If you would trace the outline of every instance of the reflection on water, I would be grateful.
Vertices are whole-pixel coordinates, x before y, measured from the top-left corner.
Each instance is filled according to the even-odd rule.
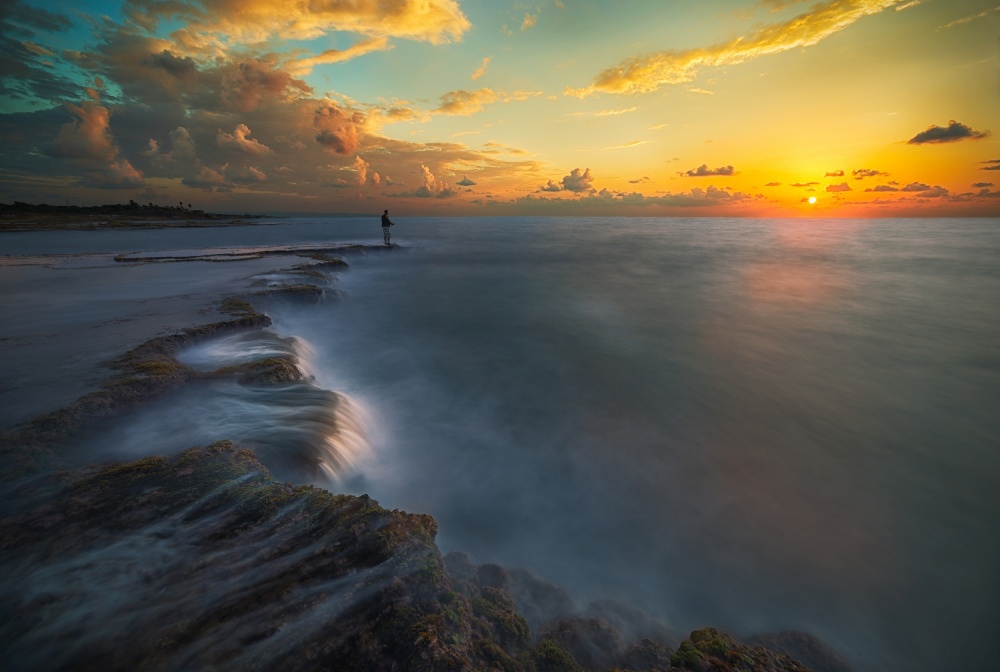
[[[469,552],[478,560],[532,568],[584,598],[616,597],[645,608],[680,630],[712,623],[740,632],[804,628],[843,649],[864,669],[953,668],[955,652],[939,655],[944,640],[976,641],[959,654],[965,669],[986,669],[994,650],[1000,552],[994,521],[1000,513],[1000,476],[997,357],[1000,318],[987,297],[1000,297],[1000,231],[989,221],[761,222],[714,220],[496,220],[472,224],[414,254],[354,265],[341,284],[352,300],[314,311],[275,310],[276,325],[313,342],[316,380],[358,398],[378,399],[373,446],[380,459],[365,472],[372,493],[391,506],[433,513],[441,524],[441,546]]]

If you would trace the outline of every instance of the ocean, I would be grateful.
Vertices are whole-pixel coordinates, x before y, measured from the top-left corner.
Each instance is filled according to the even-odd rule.
[[[1000,646],[1000,220],[978,219],[409,218],[399,214],[391,252],[346,255],[351,267],[329,281],[327,298],[316,304],[269,300],[262,306],[275,322],[266,334],[217,339],[182,352],[182,362],[209,369],[263,352],[294,352],[313,379],[309,386],[268,394],[219,381],[171,394],[109,424],[73,448],[80,462],[171,452],[226,437],[254,447],[277,475],[376,498],[386,507],[433,514],[439,524],[438,546],[467,553],[474,561],[524,568],[565,589],[579,605],[615,599],[649,614],[680,634],[709,624],[739,635],[794,630],[811,632],[837,649],[859,670],[993,670]],[[110,373],[101,364],[150,337],[211,320],[204,308],[223,296],[283,282],[282,270],[305,260],[289,255],[234,261],[114,262],[114,254],[203,257],[233,250],[381,242],[378,218],[295,218],[236,228],[7,233],[0,236],[0,365],[8,374],[0,389],[0,424],[9,425],[72,401]],[[323,470],[303,470],[300,455],[322,441]]]

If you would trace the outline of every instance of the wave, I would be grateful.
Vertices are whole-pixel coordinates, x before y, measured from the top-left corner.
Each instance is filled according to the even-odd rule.
[[[178,361],[201,372],[203,377],[170,394],[87,434],[73,450],[80,460],[92,461],[96,456],[118,459],[154,453],[165,454],[227,438],[254,450],[263,464],[278,478],[324,485],[342,485],[348,480],[359,477],[373,458],[370,439],[370,415],[362,402],[342,393],[317,386],[312,364],[313,348],[305,339],[280,334],[269,328],[214,338],[183,349],[177,355]]]

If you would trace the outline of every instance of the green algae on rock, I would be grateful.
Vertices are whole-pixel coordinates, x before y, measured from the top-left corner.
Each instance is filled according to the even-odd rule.
[[[150,339],[107,364],[119,372],[103,382],[99,390],[86,394],[72,404],[34,418],[0,435],[0,462],[4,463],[3,479],[11,479],[46,465],[55,466],[57,462],[53,450],[96,421],[114,416],[179,387],[191,379],[204,376],[196,370],[177,361],[175,355],[183,348],[211,337],[270,326],[271,320],[267,315],[257,312],[248,303],[235,299],[222,307],[238,311],[241,316],[236,319],[183,329],[175,334]]]
[[[156,457],[63,475],[57,492],[35,507],[1,522],[4,573],[0,584],[6,615],[0,628],[10,659],[32,669],[238,669],[255,664],[265,669],[394,669],[398,660],[416,661],[412,669],[453,669],[463,663],[460,626],[436,617],[439,600],[447,585],[434,539],[436,525],[431,517],[386,510],[368,497],[333,495],[321,489],[274,482],[252,452],[222,442],[167,458]],[[434,625],[434,641],[418,636]]]
[[[703,628],[692,632],[689,637],[682,642],[671,658],[672,667],[703,672],[808,672],[809,668],[787,655],[758,646],[752,647],[736,643],[730,636],[713,628]]]

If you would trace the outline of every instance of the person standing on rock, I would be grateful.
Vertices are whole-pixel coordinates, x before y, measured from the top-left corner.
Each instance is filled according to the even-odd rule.
[[[385,210],[383,215],[381,217],[381,224],[383,233],[384,243],[386,245],[390,245],[390,237],[391,239],[390,231],[390,227],[394,225],[389,218],[388,214],[388,210]]]

